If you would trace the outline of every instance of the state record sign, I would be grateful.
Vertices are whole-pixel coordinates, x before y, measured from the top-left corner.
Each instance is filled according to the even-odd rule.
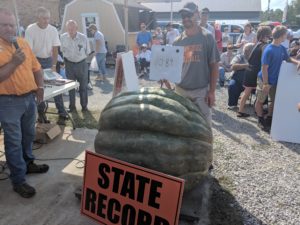
[[[153,45],[151,51],[150,74],[150,79],[153,80],[159,80],[166,79],[170,81],[175,83],[179,83],[181,80],[181,76],[183,63],[184,51],[184,47],[180,46],[169,46]]]
[[[177,225],[179,220],[179,214],[181,205],[184,186],[184,180],[141,167],[92,152],[86,151],[84,178],[81,208],[81,213],[97,221],[101,224],[111,225],[115,224],[126,225]]]

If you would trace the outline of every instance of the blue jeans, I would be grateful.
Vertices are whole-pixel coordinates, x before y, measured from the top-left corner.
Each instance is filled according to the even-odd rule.
[[[240,94],[244,91],[243,82],[245,75],[245,70],[240,70],[234,72],[228,86],[228,106],[237,106],[239,97],[240,97]]]
[[[34,140],[35,134],[36,108],[35,96],[33,93],[29,93],[29,94],[21,96],[15,96],[11,95],[7,96],[3,95],[0,95],[0,120],[4,133],[5,157],[6,155],[7,164],[10,170],[10,178],[14,186],[25,182],[25,176],[27,168],[27,164],[33,161],[34,157],[32,153],[32,145]]]
[[[106,53],[96,53],[96,58],[97,64],[99,71],[100,74],[105,75],[106,75]]]
[[[67,114],[64,107],[63,97],[62,95],[58,95],[54,97],[54,99],[55,105],[58,111],[58,114],[61,116],[66,116]],[[41,58],[37,58],[43,69],[51,68],[52,66],[52,57],[48,58],[44,58],[46,59]],[[45,113],[47,107],[45,102],[41,102],[38,106],[38,112],[41,114]]]
[[[225,69],[223,67],[219,67],[219,83],[222,83],[220,82],[224,83],[225,81]]]

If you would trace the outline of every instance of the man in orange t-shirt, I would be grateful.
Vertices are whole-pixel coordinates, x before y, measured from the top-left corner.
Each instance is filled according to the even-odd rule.
[[[0,119],[1,125],[4,131],[4,136],[5,154],[8,166],[10,170],[10,178],[12,182],[14,191],[26,199],[35,195],[35,189],[26,183],[25,177],[26,173],[45,173],[49,169],[48,165],[38,165],[34,163],[34,157],[32,153],[32,146],[35,135],[36,107],[36,99],[38,103],[43,101],[44,90],[43,87],[43,74],[40,65],[27,42],[21,38],[14,39],[16,32],[16,20],[14,16],[8,9],[0,8]]]

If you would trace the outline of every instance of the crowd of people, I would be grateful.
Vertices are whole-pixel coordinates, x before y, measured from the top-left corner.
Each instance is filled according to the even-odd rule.
[[[215,103],[215,94],[218,80],[221,88],[228,82],[228,109],[236,108],[240,99],[237,115],[240,118],[251,116],[245,112],[245,104],[250,95],[256,90],[257,94],[255,109],[258,119],[258,126],[267,131],[272,120],[272,115],[280,66],[283,60],[294,63],[300,68],[299,42],[287,49],[281,44],[286,40],[288,32],[287,28],[283,26],[277,26],[272,31],[269,27],[261,26],[255,33],[250,24],[246,24],[242,33],[236,43],[232,43],[227,30],[222,34],[218,26],[208,23],[209,9],[205,8],[200,11],[195,3],[189,1],[179,12],[184,30],[182,34],[169,23],[165,34],[159,26],[154,32],[154,36],[146,29],[146,25],[142,23],[136,38],[136,43],[139,51],[136,56],[143,71],[148,69],[151,60],[151,53],[150,49],[152,45],[171,45],[184,47],[184,58],[182,70],[182,80],[173,86],[175,92],[191,100],[202,112],[210,126],[212,122],[212,108]],[[17,38],[18,47],[11,39],[16,35],[16,19],[12,12],[6,9],[0,8],[0,120],[4,133],[5,154],[14,191],[26,198],[34,196],[36,190],[26,182],[25,175],[29,173],[46,173],[50,167],[45,164],[39,165],[34,162],[34,157],[32,153],[32,145],[35,133],[36,109],[41,122],[48,122],[45,113],[43,69],[58,71],[69,79],[79,81],[80,104],[83,112],[88,111],[88,98],[87,89],[89,80],[88,73],[87,57],[91,54],[95,55],[99,70],[97,80],[104,80],[106,75],[105,61],[107,50],[104,37],[95,24],[91,24],[88,28],[93,37],[94,53],[92,53],[87,36],[79,32],[77,22],[73,20],[66,21],[66,32],[59,36],[56,28],[49,24],[50,18],[50,11],[40,6],[37,11],[37,22],[28,26],[25,32],[25,39]],[[66,119],[68,115],[63,104],[62,96],[58,94],[55,98],[55,103],[61,118]],[[69,112],[76,112],[75,89],[69,92]],[[268,114],[264,114],[263,105],[269,100]],[[169,82],[165,80],[167,87],[171,88]],[[227,79],[228,73],[232,75]]]
[[[72,20],[67,21],[65,25],[67,31],[60,36],[56,28],[49,23],[50,19],[50,11],[43,7],[38,7],[36,16],[37,21],[27,27],[24,34],[24,38],[20,37],[16,38],[16,19],[13,13],[9,10],[4,8],[0,8],[0,121],[4,134],[5,155],[10,172],[10,178],[13,186],[13,190],[25,198],[29,198],[35,195],[35,188],[26,183],[25,175],[29,173],[46,173],[50,167],[46,164],[35,164],[32,149],[35,133],[36,113],[38,116],[38,121],[42,123],[49,123],[45,115],[46,109],[46,102],[43,100],[44,96],[44,79],[43,70],[47,69],[54,72],[58,72],[65,78],[79,82],[79,89],[80,103],[82,112],[88,111],[88,95],[87,91],[89,79],[88,74],[88,70],[87,57],[92,54],[89,41],[86,35],[78,31],[78,26],[76,21]],[[97,78],[101,80],[105,79],[106,72],[105,61],[107,51],[103,34],[97,28],[96,24],[90,24],[89,29],[93,37],[94,51],[99,70]],[[60,119],[64,120],[68,119],[68,115],[67,111],[72,112],[77,111],[76,106],[75,89],[69,91],[69,110],[65,109],[62,95],[61,94],[54,97],[55,103]]]

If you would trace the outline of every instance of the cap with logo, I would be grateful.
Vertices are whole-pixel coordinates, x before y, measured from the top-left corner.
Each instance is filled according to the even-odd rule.
[[[198,6],[193,2],[189,2],[185,4],[183,8],[183,10],[182,8],[179,12],[180,14],[185,12],[192,13],[196,13],[194,12],[198,11]]]

